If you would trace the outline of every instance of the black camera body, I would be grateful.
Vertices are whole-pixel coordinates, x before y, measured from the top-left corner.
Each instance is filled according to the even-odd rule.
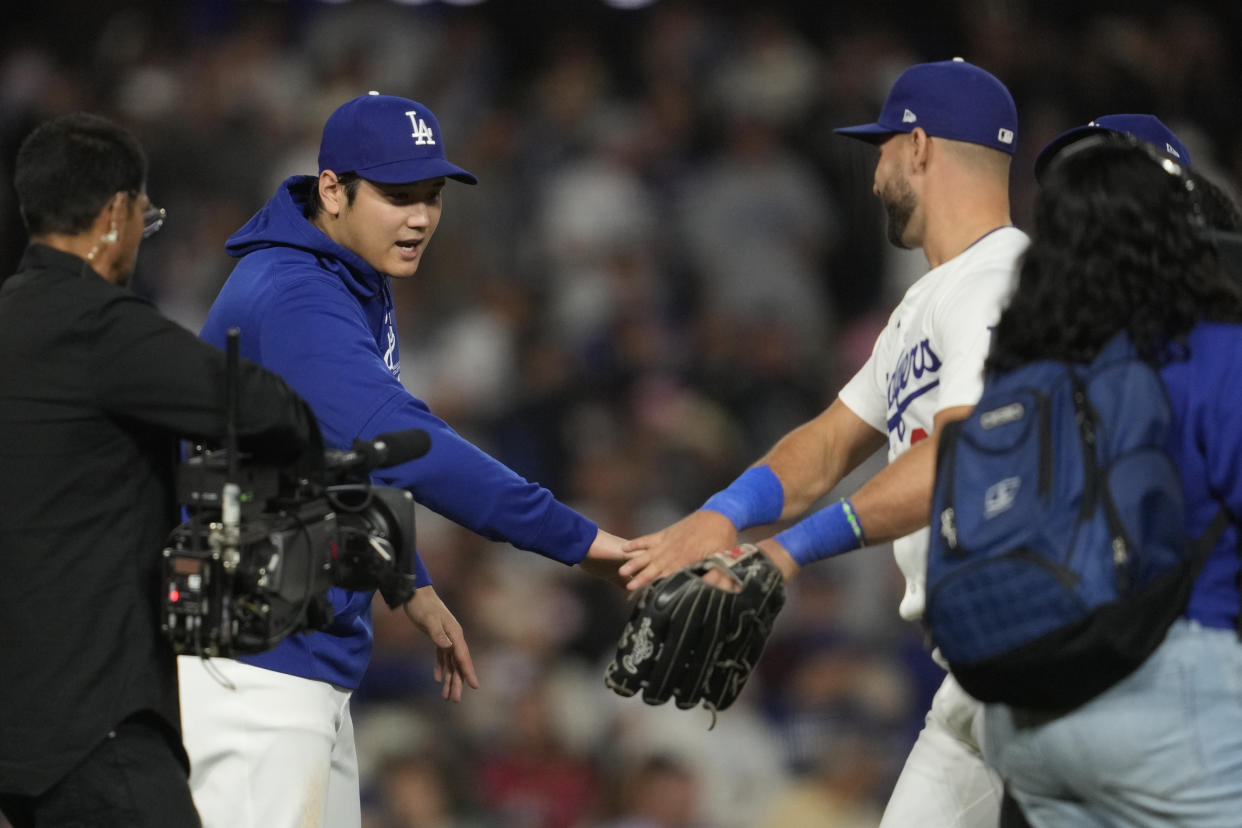
[[[419,457],[429,446],[426,432],[411,430],[356,443],[350,452],[326,451],[322,469],[310,475],[292,469],[252,463],[243,457],[231,463],[229,450],[200,450],[178,468],[178,498],[189,518],[174,529],[164,550],[161,602],[162,629],[176,653],[225,658],[269,650],[291,634],[329,628],[334,616],[327,592],[334,586],[355,590],[378,589],[391,608],[404,603],[414,593],[414,500],[406,490],[370,484],[369,471]]]

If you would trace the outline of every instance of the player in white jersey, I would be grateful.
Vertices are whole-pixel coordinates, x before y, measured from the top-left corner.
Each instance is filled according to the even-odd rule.
[[[622,569],[631,590],[736,543],[739,530],[800,516],[887,441],[889,464],[848,497],[817,511],[759,545],[790,579],[806,563],[890,540],[908,586],[900,610],[903,617],[914,620],[922,614],[927,525],[934,474],[936,442],[946,422],[966,416],[980,395],[991,327],[1013,287],[1018,260],[1029,240],[1010,221],[1008,187],[1010,161],[1017,140],[1017,115],[1011,95],[999,80],[976,66],[956,59],[912,66],[895,83],[876,122],[836,131],[874,144],[879,149],[873,189],[888,213],[890,241],[901,247],[923,249],[931,269],[909,289],[877,339],[871,357],[824,412],[786,435],[763,457],[697,511],[660,532],[632,540],[625,548],[633,557]],[[1002,785],[980,756],[982,706],[966,695],[949,676],[942,684],[886,809],[882,828],[995,828],[999,820]]]
[[[877,339],[869,360],[839,392],[840,401],[875,430],[887,434],[889,463],[936,431],[936,417],[946,409],[973,405],[982,392],[982,367],[989,345],[990,331],[1011,288],[1016,259],[1026,247],[1027,235],[1013,226],[996,228],[955,257],[930,271],[909,288]],[[928,531],[926,527],[894,540],[892,546],[898,564],[906,580],[906,593],[899,609],[902,618],[916,620],[922,617]]]

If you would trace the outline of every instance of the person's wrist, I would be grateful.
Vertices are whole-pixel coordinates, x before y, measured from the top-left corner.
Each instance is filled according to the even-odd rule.
[[[784,581],[787,583],[792,580],[800,568],[799,564],[780,543],[773,538],[762,541],[757,545],[769,558],[781,573]]]
[[[402,605],[406,614],[412,618],[418,604],[427,598],[435,595],[434,585],[428,584],[416,587],[413,593]]]

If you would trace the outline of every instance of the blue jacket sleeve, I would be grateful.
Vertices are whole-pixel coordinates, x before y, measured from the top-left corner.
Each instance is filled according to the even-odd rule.
[[[1196,578],[1186,615],[1210,626],[1232,626],[1237,623],[1239,602],[1239,576],[1242,566],[1238,550],[1239,533],[1238,520],[1242,513],[1242,407],[1238,406],[1237,389],[1242,386],[1242,326],[1202,324],[1190,334],[1191,358],[1170,363],[1161,370],[1173,405],[1177,426],[1171,439],[1173,456],[1179,467],[1186,496],[1187,534],[1194,539],[1201,535],[1224,504],[1234,518],[1211,549]]]
[[[500,540],[566,563],[576,563],[584,557],[598,530],[595,524],[558,501],[546,488],[526,480],[464,439],[409,392],[387,365],[357,301],[332,276],[310,272],[265,308],[258,335],[259,361],[281,375],[314,408],[328,445],[345,448],[356,438],[369,439],[382,433],[420,427],[428,432],[432,448],[424,457],[375,473],[378,482],[408,489],[419,503],[490,539]]]
[[[1229,508],[1235,520],[1242,520],[1242,412],[1237,391],[1242,385],[1242,327],[1234,325],[1203,326],[1193,341],[1192,369],[1198,374],[1189,384],[1195,401],[1192,422],[1192,438],[1201,449],[1205,465],[1206,484],[1215,498]]]

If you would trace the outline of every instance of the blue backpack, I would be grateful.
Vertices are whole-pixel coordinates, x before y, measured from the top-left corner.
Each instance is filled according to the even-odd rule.
[[[1139,357],[1125,334],[1118,334],[1089,365],[1040,360],[989,381],[972,415],[945,428],[940,439],[930,524],[925,625],[956,679],[976,699],[1044,710],[1065,710],[1087,701],[1133,671],[1161,643],[1169,626],[1184,610],[1201,562],[1228,521],[1223,509],[1204,536],[1192,544],[1185,535],[1181,474],[1165,450],[1173,413],[1159,375]]]

